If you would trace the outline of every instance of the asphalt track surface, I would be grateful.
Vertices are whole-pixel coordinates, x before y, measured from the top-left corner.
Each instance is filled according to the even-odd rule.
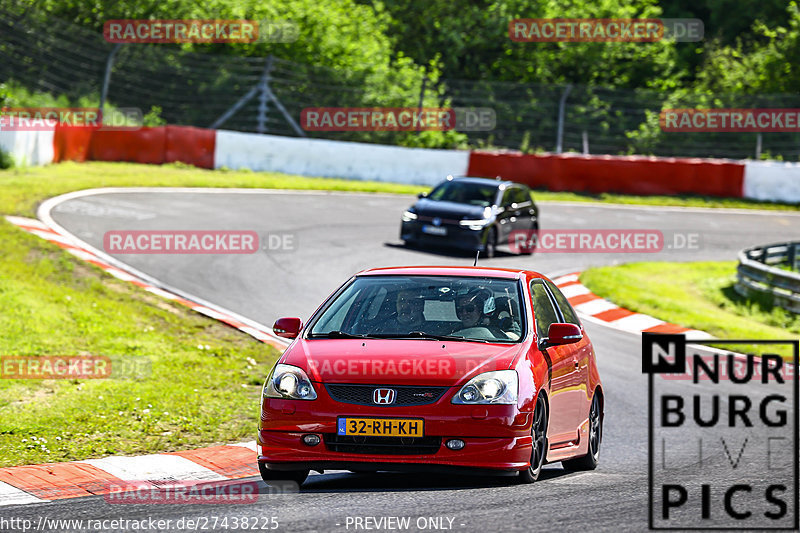
[[[568,473],[557,463],[546,467],[538,483],[522,486],[503,479],[384,473],[371,475],[340,472],[311,475],[299,494],[269,495],[267,487],[257,503],[245,505],[112,505],[97,497],[0,508],[0,516],[27,518],[36,523],[39,517],[85,519],[171,519],[172,529],[180,518],[216,520],[218,531],[225,516],[229,532],[236,517],[277,518],[278,531],[368,531],[355,525],[355,517],[410,517],[410,530],[417,530],[428,517],[444,517],[443,525],[455,531],[541,531],[570,530],[645,531],[648,527],[648,461],[647,378],[641,371],[641,342],[638,336],[588,322],[585,326],[595,347],[606,396],[604,437],[599,469],[586,473]],[[291,235],[295,246],[290,250],[265,250],[249,255],[115,255],[117,259],[168,284],[269,326],[278,316],[298,316],[306,320],[322,300],[352,274],[366,268],[393,265],[472,265],[472,256],[456,252],[413,250],[401,246],[398,236],[400,214],[414,199],[407,196],[251,190],[247,191],[106,193],[71,199],[57,205],[50,213],[55,221],[86,242],[102,250],[106,230],[252,230],[262,235]],[[741,247],[800,238],[800,213],[614,206],[593,204],[541,203],[542,228],[595,229],[599,228],[662,229],[669,247],[673,232],[698,233],[700,247],[643,254],[541,254],[518,256],[505,253],[483,265],[530,269],[552,275],[581,270],[590,266],[642,260],[684,261],[734,260]],[[704,430],[691,425],[681,442],[670,442],[676,478],[691,486],[709,482],[717,503],[720,490],[762,468],[763,452],[746,447],[735,470],[718,444],[708,446],[703,461],[718,468],[697,468],[696,448]],[[771,509],[760,495],[746,503],[757,513]],[[723,526],[721,504],[715,503],[712,522]],[[664,388],[689,391],[687,382],[663,383]],[[693,497],[685,507],[687,514],[696,513],[700,503]],[[757,428],[737,431],[757,441]],[[735,460],[741,443],[731,444]],[[725,392],[734,385],[720,385]]]

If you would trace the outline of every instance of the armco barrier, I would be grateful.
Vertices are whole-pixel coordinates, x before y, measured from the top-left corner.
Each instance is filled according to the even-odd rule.
[[[507,178],[547,190],[597,193],[612,192],[646,195],[692,194],[696,195],[740,198],[800,204],[800,163],[663,158],[636,156],[587,156],[575,154],[524,154],[512,152],[467,151],[422,149],[317,139],[305,139],[178,126],[168,126],[119,132],[77,127],[57,127],[54,136],[52,132],[0,132],[0,144],[20,161],[32,165],[69,160],[79,161],[94,160],[157,163],[180,161],[203,168],[226,168],[282,172],[303,175],[433,185],[449,174]]]
[[[449,174],[462,175],[466,173],[470,153],[466,151],[425,149],[317,139],[304,139],[218,130],[215,153],[215,168],[225,167],[233,169],[247,168],[256,171],[272,171],[311,176],[332,177],[433,185]]]
[[[726,197],[741,197],[743,193],[744,165],[738,162],[694,159],[683,159],[630,156],[589,156],[569,154],[530,154],[491,152],[472,152],[467,173],[472,176],[494,177],[498,176],[527,184],[535,188],[545,188],[552,191],[570,191],[596,193],[611,192],[647,195],[691,194]]]
[[[742,250],[738,255],[739,263],[737,269],[737,282],[734,289],[741,295],[749,297],[753,294],[767,294],[771,296],[774,305],[780,306],[794,313],[800,314],[800,274],[796,271],[798,252],[800,252],[800,242],[787,242],[754,247]],[[787,266],[793,270],[785,270],[776,266]]]
[[[95,128],[77,127],[57,127],[53,141],[54,153],[53,161],[58,162],[66,160],[81,161],[91,160],[100,161],[123,161],[152,164],[161,164],[179,161],[203,168],[214,169],[214,153],[216,134],[214,130],[180,126],[149,127],[132,130],[103,130]]]

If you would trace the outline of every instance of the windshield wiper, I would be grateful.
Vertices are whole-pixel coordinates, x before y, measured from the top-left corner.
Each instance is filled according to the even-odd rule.
[[[354,334],[343,332],[338,330],[334,330],[326,333],[316,334],[310,334],[308,338],[335,338],[358,339],[374,339],[378,337],[368,335]]]

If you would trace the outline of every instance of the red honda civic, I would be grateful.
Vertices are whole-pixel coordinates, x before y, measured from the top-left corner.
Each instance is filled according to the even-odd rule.
[[[524,484],[537,480],[545,463],[559,461],[569,470],[590,470],[596,468],[602,436],[604,396],[592,345],[568,300],[550,280],[537,272],[479,267],[399,267],[367,270],[351,278],[326,300],[304,326],[298,318],[280,318],[275,324],[274,333],[293,340],[264,383],[258,442],[258,465],[264,481],[289,480],[302,484],[310,470],[393,471],[443,471],[514,476]]]

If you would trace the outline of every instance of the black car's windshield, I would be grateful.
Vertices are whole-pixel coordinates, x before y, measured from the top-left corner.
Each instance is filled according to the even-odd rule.
[[[438,201],[446,201],[484,207],[490,206],[494,203],[497,193],[497,186],[493,185],[467,182],[461,181],[447,181],[434,188],[428,196],[428,198]]]
[[[486,342],[518,342],[523,334],[524,322],[521,311],[518,283],[514,280],[478,277],[428,276],[394,276],[360,276],[336,297],[313,323],[308,338],[396,338],[481,341]]]

